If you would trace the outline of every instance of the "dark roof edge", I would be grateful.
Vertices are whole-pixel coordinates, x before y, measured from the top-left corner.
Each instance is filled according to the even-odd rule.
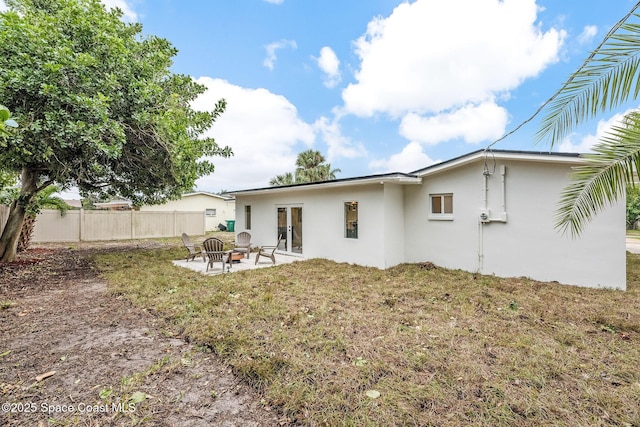
[[[282,189],[293,189],[353,181],[361,181],[378,179],[401,178],[420,178],[419,174],[434,168],[441,167],[468,157],[472,157],[480,153],[486,152],[488,157],[494,154],[534,155],[544,155],[548,156],[577,158],[582,155],[579,153],[570,153],[562,152],[540,151],[504,150],[498,149],[490,150],[481,149],[441,162],[408,173],[396,172],[353,177],[317,182],[265,187],[227,192],[232,195],[252,192]]]
[[[250,189],[234,191],[230,191],[229,194],[236,194],[250,192],[291,188],[298,188],[330,184],[353,181],[395,178],[417,178],[417,176],[413,174],[394,172],[392,173],[378,174],[337,179],[324,181],[305,183],[277,186],[273,186]]]

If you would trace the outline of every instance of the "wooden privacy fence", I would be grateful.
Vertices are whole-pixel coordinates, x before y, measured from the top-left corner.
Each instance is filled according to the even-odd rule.
[[[80,210],[69,210],[63,217],[58,210],[43,210],[37,217],[33,238],[32,242],[68,242],[110,240],[120,240],[144,238],[177,237],[184,233],[191,235],[205,235],[205,211],[186,212],[182,211],[122,211],[88,210]],[[0,206],[0,227],[4,227],[9,209],[4,206]]]

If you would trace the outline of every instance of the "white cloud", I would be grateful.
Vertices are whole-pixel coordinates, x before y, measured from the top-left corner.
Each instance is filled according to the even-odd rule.
[[[109,9],[118,8],[122,10],[123,14],[123,18],[128,21],[137,21],[137,15],[134,11],[132,7],[127,3],[127,0],[101,0],[104,5]]]
[[[296,108],[284,97],[270,92],[265,89],[248,89],[231,84],[225,80],[202,77],[196,80],[209,89],[194,102],[193,108],[199,110],[211,110],[216,102],[221,98],[226,98],[227,108],[206,135],[214,137],[220,146],[230,146],[234,152],[234,156],[228,159],[215,157],[211,160],[217,168],[212,175],[199,179],[197,183],[199,189],[206,191],[236,190],[269,186],[270,179],[277,175],[293,171],[297,154],[296,145],[300,143],[310,146],[314,143],[315,137],[313,127],[299,118]]]
[[[553,29],[543,32],[536,22],[538,9],[535,0],[417,0],[412,2],[405,2],[396,7],[390,16],[376,18],[369,23],[365,34],[355,41],[355,50],[360,60],[359,68],[355,73],[355,83],[349,84],[342,93],[344,105],[341,109],[343,113],[367,118],[381,113],[393,118],[402,118],[399,132],[411,141],[434,145],[452,139],[462,139],[472,144],[493,139],[503,134],[508,121],[508,112],[496,104],[496,100],[505,98],[526,79],[537,75],[549,65],[558,61],[558,54],[566,35],[564,31]]]
[[[593,147],[605,134],[610,132],[613,126],[620,125],[624,117],[633,110],[628,110],[623,113],[618,113],[607,120],[600,120],[597,125],[595,134],[583,135],[572,134],[563,140],[558,147],[559,152],[583,153],[591,152]]]
[[[297,49],[297,45],[295,41],[283,39],[279,41],[271,43],[265,47],[267,54],[267,56],[263,62],[263,65],[271,70],[275,69],[274,68],[275,62],[277,59],[276,50],[285,48],[289,47],[293,49]]]
[[[598,31],[597,26],[592,25],[589,25],[585,26],[582,32],[578,37],[578,40],[580,44],[587,44],[591,42],[597,34]]]
[[[537,7],[534,0],[419,0],[400,4],[388,18],[377,18],[369,23],[366,33],[355,42],[356,52],[361,61],[360,68],[355,75],[357,82],[349,85],[342,93],[347,111],[360,116],[371,116],[379,111],[396,117],[408,112],[435,113],[472,102],[479,103],[518,86],[526,78],[535,76],[550,64],[557,61],[557,54],[565,33],[552,29],[543,34],[536,24]]]
[[[508,121],[508,114],[506,110],[492,102],[488,102],[480,105],[468,105],[451,112],[424,117],[414,113],[407,114],[402,120],[400,127],[400,134],[408,139],[427,144],[434,145],[444,141],[461,138],[468,143],[477,143],[487,140],[494,140],[502,135]]]
[[[329,47],[326,46],[321,48],[319,58],[315,58],[319,67],[325,75],[323,80],[326,87],[331,88],[335,87],[341,80],[341,75],[339,67],[340,66],[340,62],[334,51]]]
[[[330,120],[324,116],[314,122],[314,127],[328,146],[327,156],[327,160],[331,162],[338,158],[353,158],[366,156],[366,150],[362,144],[354,142],[349,138],[342,134],[338,119]]]
[[[413,141],[406,145],[401,152],[393,155],[387,159],[381,159],[372,161],[369,163],[369,167],[374,173],[397,172],[402,172],[406,173],[426,167],[438,162],[431,159],[423,150],[422,146],[417,142]]]

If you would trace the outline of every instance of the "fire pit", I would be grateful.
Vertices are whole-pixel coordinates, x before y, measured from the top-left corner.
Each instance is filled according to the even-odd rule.
[[[244,257],[245,256],[243,252],[234,252],[236,251],[232,252],[230,258],[232,262],[236,263],[240,263],[240,262]]]

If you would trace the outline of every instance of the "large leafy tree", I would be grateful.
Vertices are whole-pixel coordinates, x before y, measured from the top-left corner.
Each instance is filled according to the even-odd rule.
[[[6,0],[9,9],[0,14],[0,97],[12,110],[20,126],[8,138],[0,139],[0,166],[19,174],[20,194],[11,205],[8,221],[0,239],[0,261],[14,260],[17,238],[30,202],[39,192],[53,184],[66,188],[76,185],[83,196],[128,198],[134,203],[152,204],[176,198],[193,186],[196,178],[213,172],[214,166],[206,156],[230,156],[231,148],[218,146],[213,139],[200,137],[225,109],[225,100],[219,100],[212,112],[196,112],[189,103],[206,89],[188,76],[175,74],[168,70],[177,51],[167,40],[153,36],[143,36],[141,24],[122,23],[120,9],[107,11],[99,0]]]
[[[0,140],[8,138],[10,135],[10,129],[18,127],[17,123],[11,118],[11,114],[8,108],[0,104]],[[15,174],[10,171],[3,169],[0,164],[0,192],[4,189],[15,184],[16,179]]]
[[[602,42],[544,107],[547,113],[542,122],[538,135],[541,140],[548,140],[552,146],[566,136],[579,124],[602,113],[620,106],[633,99],[637,99],[640,92],[640,25],[636,22],[640,17],[634,13],[640,2],[607,34]],[[572,175],[572,181],[563,192],[557,214],[557,227],[577,237],[592,217],[608,205],[624,197],[626,186],[633,182],[635,173],[640,169],[640,113],[636,110],[628,113],[620,124],[616,126],[597,143],[592,154],[585,155],[586,163],[576,169]]]
[[[637,222],[640,217],[640,186],[634,185],[628,185],[626,193],[626,221],[627,229],[634,229]]]
[[[295,174],[287,173],[275,177],[270,180],[270,186],[277,186],[288,185],[300,183],[318,182],[332,180],[336,179],[336,173],[340,173],[340,169],[332,169],[330,164],[326,162],[324,156],[318,151],[310,149],[297,154],[296,167]]]
[[[17,123],[11,118],[11,114],[8,108],[0,104],[0,138],[4,138],[8,137],[9,133],[8,128],[13,127],[13,128],[17,127]]]

